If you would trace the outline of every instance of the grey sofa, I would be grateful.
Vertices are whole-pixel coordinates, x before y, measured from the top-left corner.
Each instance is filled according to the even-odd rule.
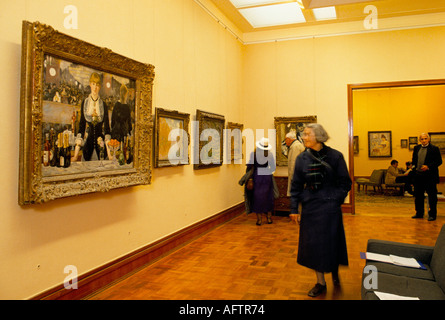
[[[422,263],[426,268],[426,270],[399,266],[387,263],[367,260],[362,275],[362,285],[361,296],[363,300],[377,300],[379,299],[373,291],[377,291],[404,296],[413,297],[417,297],[421,300],[445,300],[445,225],[443,225],[436,241],[435,246],[427,246],[371,239],[367,242],[367,252],[371,252],[388,255],[391,254],[404,257],[413,257]],[[369,278],[372,272],[366,266],[374,266],[377,271],[377,289],[369,288]]]

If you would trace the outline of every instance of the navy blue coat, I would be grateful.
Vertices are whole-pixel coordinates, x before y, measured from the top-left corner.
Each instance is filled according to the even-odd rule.
[[[317,162],[309,155],[307,150],[298,156],[295,163],[295,169],[291,189],[291,213],[298,213],[298,204],[302,205],[299,240],[299,246],[297,262],[302,265],[320,272],[332,272],[337,270],[339,265],[348,265],[347,249],[342,216],[341,206],[351,188],[352,183],[343,155],[338,151],[324,145],[322,149],[318,152],[311,150],[317,158],[321,158],[331,166],[332,172],[322,166],[324,173],[321,182],[321,187],[314,191],[310,186],[311,182],[311,165]]]

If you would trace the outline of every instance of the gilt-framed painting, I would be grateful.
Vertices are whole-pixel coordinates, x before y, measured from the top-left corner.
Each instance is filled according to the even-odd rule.
[[[228,122],[226,127],[227,131],[226,139],[227,143],[226,161],[230,163],[241,164],[243,157],[243,138],[242,134],[244,126],[243,124],[231,122]]]
[[[371,158],[383,158],[392,157],[392,142],[391,131],[368,131],[368,156]]]
[[[154,77],[154,66],[136,61],[113,52],[109,49],[97,46],[58,32],[50,26],[36,22],[24,21],[22,27],[22,55],[20,121],[19,182],[19,205],[41,203],[61,198],[96,192],[103,192],[118,188],[151,183],[152,112],[152,89]]]
[[[168,110],[161,108],[155,108],[155,140],[154,153],[155,167],[162,167],[184,165],[189,165],[189,154],[188,150],[190,137],[189,132],[190,115],[174,110]]]
[[[416,136],[412,137],[409,137],[408,140],[408,149],[411,151],[413,151],[415,147],[416,145],[417,147],[418,141],[418,137]]]
[[[217,114],[204,111],[198,109],[196,112],[197,129],[194,135],[194,170],[203,169],[221,166],[223,162],[223,147],[225,120],[224,116]]]
[[[353,153],[355,154],[359,154],[359,136],[353,136]]]
[[[430,138],[430,142],[434,145],[438,147],[439,147],[441,154],[445,154],[445,132],[430,132],[429,134]]]
[[[288,117],[274,117],[274,125],[276,132],[276,162],[277,166],[288,166],[288,155],[289,147],[286,143],[286,135],[293,131],[299,141],[303,143],[302,138],[302,134],[306,125],[310,123],[317,123],[317,116],[313,115],[314,116]]]
[[[408,139],[401,139],[401,148],[408,148]]]
[[[412,137],[409,137],[408,140],[409,144],[413,144],[417,145],[418,143],[418,137],[416,136]]]

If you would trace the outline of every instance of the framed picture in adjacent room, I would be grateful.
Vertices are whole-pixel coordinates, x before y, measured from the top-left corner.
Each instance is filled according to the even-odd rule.
[[[392,144],[391,131],[368,131],[368,156],[371,158],[384,158],[392,156]]]
[[[302,142],[302,134],[304,129],[307,124],[317,122],[317,116],[312,116],[290,117],[274,117],[274,125],[276,132],[276,166],[288,166],[288,155],[289,147],[286,143],[286,136],[293,131],[299,141]]]
[[[197,110],[196,115],[197,127],[194,134],[193,143],[194,147],[193,152],[194,152],[193,157],[194,169],[203,169],[221,166],[223,162],[223,147],[225,120],[225,116],[200,110]]]
[[[97,46],[58,32],[48,25],[23,21],[22,66],[20,114],[19,193],[18,201],[20,205],[39,203],[66,197],[150,183],[151,179],[152,121],[152,89],[154,77],[154,66],[136,61],[115,53],[109,49]]]
[[[242,134],[243,128],[243,124],[228,122],[226,128],[227,129],[226,134],[227,148],[226,157],[226,162],[231,163],[241,164],[243,157],[243,138]]]
[[[408,147],[410,151],[414,150],[414,148],[418,143],[418,137],[414,136],[415,137],[409,137],[408,140]]]
[[[190,115],[182,112],[163,109],[164,108],[155,108],[155,140],[154,153],[155,167],[160,167],[184,165],[189,164],[189,153],[188,149],[190,140],[189,129]]]
[[[439,147],[441,154],[445,154],[445,132],[431,132],[429,133],[431,141],[430,142],[434,145],[438,147]]]
[[[353,136],[353,150],[354,154],[359,154],[359,136]]]
[[[406,139],[401,139],[401,148],[407,148],[408,146],[408,140]]]

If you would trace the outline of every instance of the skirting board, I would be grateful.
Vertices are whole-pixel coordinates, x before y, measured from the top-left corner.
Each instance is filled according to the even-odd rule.
[[[85,274],[78,276],[77,289],[65,289],[63,284],[57,286],[33,297],[29,300],[79,300],[87,297],[118,280],[124,278],[130,274],[170,253],[207,232],[245,212],[245,206],[243,202],[181,230],[141,249],[137,250]]]

